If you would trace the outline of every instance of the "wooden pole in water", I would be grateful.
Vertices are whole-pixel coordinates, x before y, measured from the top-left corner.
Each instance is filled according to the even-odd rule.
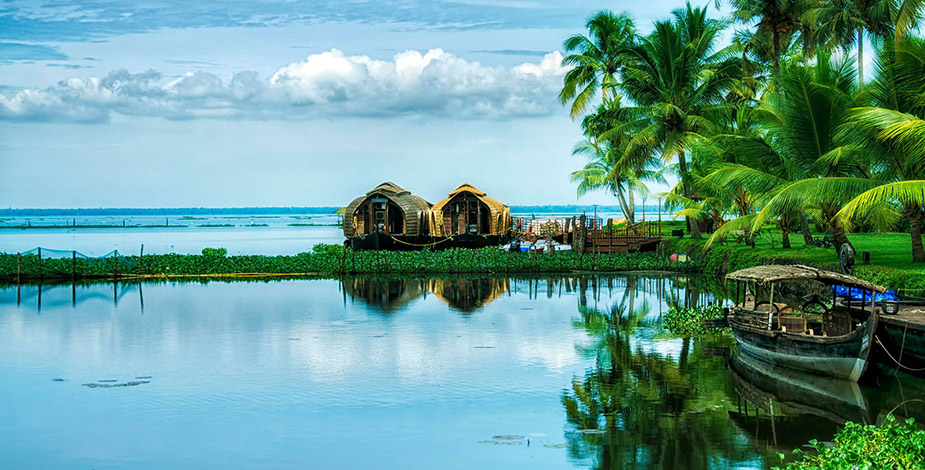
[[[139,261],[139,266],[140,264],[142,274],[146,274],[146,270],[143,263],[144,245],[145,244],[141,244],[140,250]]]
[[[73,282],[76,278],[76,250],[72,250],[72,280]]]
[[[17,284],[20,284],[21,282],[22,263],[21,258],[21,253],[17,253]]]
[[[42,256],[41,247],[38,247],[39,267],[39,276],[40,280],[43,279],[43,275]]]

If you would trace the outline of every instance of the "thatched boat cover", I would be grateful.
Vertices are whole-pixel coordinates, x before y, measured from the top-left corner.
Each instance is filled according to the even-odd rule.
[[[343,229],[345,237],[350,238],[355,235],[355,226],[357,225],[356,212],[359,206],[367,199],[377,195],[388,199],[396,205],[403,211],[406,225],[405,235],[417,236],[426,234],[426,220],[431,204],[424,199],[411,193],[392,182],[384,182],[366,193],[366,194],[355,199],[345,208]]]
[[[508,206],[486,195],[486,193],[468,183],[464,183],[448,194],[448,197],[439,201],[433,206],[432,211],[433,217],[431,221],[431,234],[437,236],[443,236],[443,208],[456,196],[464,192],[468,192],[489,207],[490,215],[490,230],[492,235],[500,235],[510,229],[510,210]]]
[[[839,273],[823,270],[803,265],[764,265],[736,271],[727,275],[725,279],[741,281],[756,281],[761,284],[783,280],[800,279],[806,279],[819,281],[828,285],[841,285],[846,287],[859,288],[884,293],[887,289],[856,277]]]

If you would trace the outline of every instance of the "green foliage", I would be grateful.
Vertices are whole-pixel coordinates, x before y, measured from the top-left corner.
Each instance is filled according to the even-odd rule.
[[[809,453],[796,449],[793,454],[801,455],[802,459],[790,463],[782,469],[789,470],[807,469],[828,470],[858,469],[863,470],[883,469],[914,470],[925,469],[925,430],[919,430],[914,424],[913,418],[900,423],[890,414],[884,424],[877,426],[848,422],[834,437],[834,445],[829,446],[814,440],[810,442],[816,453]]]
[[[697,336],[705,332],[703,325],[704,320],[718,319],[723,317],[723,309],[717,305],[713,305],[702,308],[698,307],[687,307],[673,306],[665,313],[664,320],[664,325],[672,334],[683,337],[688,337]]]
[[[203,256],[218,257],[225,257],[227,254],[227,249],[223,248],[203,248],[202,252],[201,252]]]
[[[312,251],[292,256],[271,256],[249,255],[226,256],[225,249],[205,249],[202,255],[165,254],[97,259],[78,259],[74,265],[70,259],[44,259],[40,262],[37,255],[22,256],[22,275],[23,279],[49,278],[69,278],[73,273],[76,278],[109,278],[115,271],[119,276],[182,275],[202,276],[246,273],[270,275],[404,274],[503,273],[563,273],[580,271],[600,272],[671,270],[690,270],[689,264],[673,264],[654,253],[581,254],[572,252],[560,252],[553,255],[532,253],[528,254],[501,251],[494,247],[478,249],[451,249],[440,251],[354,251],[338,245],[314,245]],[[15,280],[17,275],[17,258],[15,254],[0,254],[0,279]]]

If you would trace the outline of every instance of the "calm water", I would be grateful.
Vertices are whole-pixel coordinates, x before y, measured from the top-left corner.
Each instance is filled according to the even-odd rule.
[[[184,254],[199,254],[205,247],[224,247],[232,255],[292,255],[311,250],[315,244],[343,244],[344,238],[339,215],[244,215],[151,216],[87,216],[7,217],[0,220],[0,253],[19,253],[42,247],[44,256],[71,256],[71,249],[89,256],[101,256],[116,249],[125,255],[138,255],[143,244],[145,254],[177,253]],[[577,214],[555,213],[514,213],[514,217],[544,220],[555,218],[560,220]],[[35,227],[60,227],[73,224],[81,225],[106,226],[110,228],[52,228],[28,229],[8,228],[29,225]],[[619,213],[600,212],[597,216],[604,221],[621,217]],[[655,212],[646,212],[646,220],[655,220],[659,214]],[[150,226],[170,224],[166,228]]]
[[[689,278],[519,279],[348,280],[292,280],[275,282],[113,284],[3,287],[0,297],[0,468],[411,468],[556,468],[766,468],[779,462],[774,451],[791,449],[811,438],[827,439],[844,419],[875,421],[905,398],[923,396],[922,380],[882,376],[878,385],[858,388],[832,381],[801,382],[737,360],[728,367],[722,351],[731,339],[720,335],[694,339],[677,339],[662,329],[660,315],[669,301],[702,302],[710,297],[684,288]],[[900,405],[896,414],[925,417],[921,410]]]

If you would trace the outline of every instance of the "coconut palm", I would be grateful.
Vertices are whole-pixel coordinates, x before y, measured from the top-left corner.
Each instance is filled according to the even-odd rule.
[[[825,33],[830,39],[832,45],[847,50],[857,46],[857,60],[858,80],[859,86],[864,84],[864,32],[881,39],[893,34],[892,12],[893,0],[826,0],[820,10],[820,17]]]
[[[686,8],[673,11],[673,20],[656,22],[654,32],[638,41],[627,56],[621,88],[636,105],[627,112],[634,118],[615,133],[633,129],[634,136],[627,146],[626,153],[640,152],[659,157],[666,162],[677,161],[683,196],[691,200],[695,200],[688,170],[688,159],[691,147],[708,133],[713,125],[705,117],[711,108],[724,105],[724,98],[742,72],[739,49],[731,45],[716,52],[715,47],[721,33],[728,25],[728,21],[708,18],[706,8],[692,8],[689,3]],[[688,218],[691,236],[701,238],[699,223]]]
[[[903,37],[912,30],[918,27],[919,22],[925,12],[925,0],[901,0],[894,17],[895,31],[897,38]]]
[[[874,210],[880,210],[885,207],[896,207],[909,222],[913,262],[925,262],[925,250],[922,245],[921,226],[925,201],[922,196],[922,182],[925,178],[925,147],[922,138],[925,134],[925,110],[920,95],[925,88],[925,41],[920,38],[904,37],[897,43],[886,41],[879,47],[876,64],[877,75],[867,91],[875,107],[856,108],[849,116],[848,122],[842,130],[842,138],[865,150],[881,170],[883,185],[865,192],[851,201],[839,212],[839,216],[851,220],[860,218]]]
[[[781,68],[780,63],[782,54],[788,48],[796,34],[800,32],[803,27],[803,16],[812,8],[813,0],[729,0],[734,9],[733,16],[737,22],[744,23],[756,28],[754,32],[749,39],[748,43],[766,50],[767,57],[773,65],[774,77],[779,76]]]
[[[604,103],[614,96],[614,88],[624,55],[632,45],[635,35],[635,24],[627,13],[615,14],[609,11],[600,11],[591,17],[586,24],[589,35],[575,35],[568,38],[563,45],[565,51],[571,53],[562,59],[562,65],[571,68],[564,76],[563,87],[558,96],[563,105],[571,102],[570,116],[574,119],[587,109],[593,96],[600,90]]]

